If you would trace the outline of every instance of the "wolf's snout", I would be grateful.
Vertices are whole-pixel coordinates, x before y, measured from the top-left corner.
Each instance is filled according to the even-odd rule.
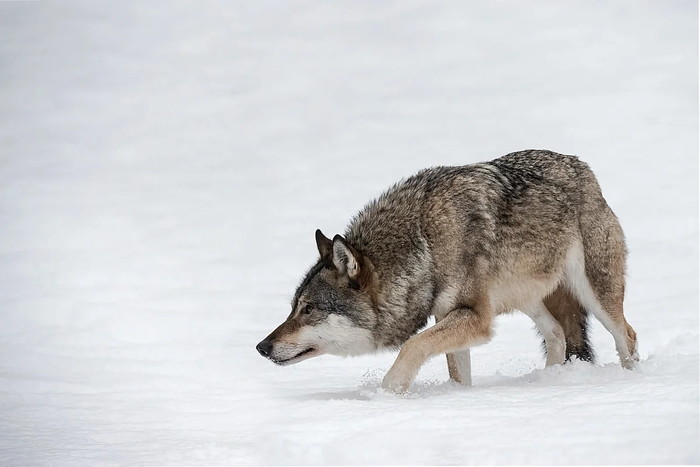
[[[270,341],[264,340],[263,341],[259,343],[256,347],[256,349],[263,357],[268,358],[272,350],[273,345]]]

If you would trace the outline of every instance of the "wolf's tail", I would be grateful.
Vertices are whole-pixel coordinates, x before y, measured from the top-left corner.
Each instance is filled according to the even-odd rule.
[[[570,361],[573,355],[583,361],[594,362],[594,353],[589,341],[589,325],[588,312],[568,290],[561,284],[551,295],[544,299],[544,303],[546,307],[553,316],[560,324],[564,330],[566,343],[566,360]],[[546,354],[546,347],[543,341],[543,346]]]

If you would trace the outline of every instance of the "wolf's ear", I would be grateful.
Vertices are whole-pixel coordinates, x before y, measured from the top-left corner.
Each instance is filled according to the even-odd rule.
[[[318,250],[320,255],[322,259],[330,259],[333,252],[333,242],[322,233],[320,229],[317,229],[315,233],[315,237]]]
[[[340,235],[336,235],[333,240],[332,244],[333,254],[333,263],[340,273],[345,273],[352,279],[357,279],[360,272],[360,260],[359,253],[343,239]]]

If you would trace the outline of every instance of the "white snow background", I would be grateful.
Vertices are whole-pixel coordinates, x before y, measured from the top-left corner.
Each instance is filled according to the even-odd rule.
[[[699,463],[698,162],[698,14],[696,1],[347,2],[261,1],[0,3],[0,465],[425,464],[594,464]],[[625,230],[630,250],[625,315],[638,334],[642,363],[636,372],[620,369],[611,336],[595,321],[593,336],[597,365],[578,363],[545,369],[533,323],[520,314],[498,318],[494,341],[473,350],[474,388],[463,389],[448,383],[444,358],[434,358],[423,368],[407,397],[390,396],[378,388],[396,353],[348,359],[326,356],[281,369],[260,357],[253,346],[286,318],[295,286],[316,258],[314,229],[340,234],[355,211],[396,181],[428,166],[469,164],[527,148],[544,148],[579,156],[591,165]]]

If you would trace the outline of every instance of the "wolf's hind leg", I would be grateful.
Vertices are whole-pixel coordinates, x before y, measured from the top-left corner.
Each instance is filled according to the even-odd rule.
[[[611,246],[607,250],[599,251],[603,248],[590,239],[589,244],[589,251],[584,252],[580,243],[574,245],[569,253],[566,266],[566,277],[567,285],[573,294],[585,308],[594,315],[613,336],[621,363],[624,368],[632,369],[639,358],[637,350],[637,340],[635,332],[625,319],[623,312],[624,288],[624,257],[622,247],[618,245],[617,250]],[[614,239],[614,234],[607,237]],[[621,237],[621,231],[617,236]],[[612,244],[614,240],[608,240]]]
[[[567,284],[581,304],[600,321],[613,336],[622,366],[631,370],[639,359],[636,334],[624,317],[623,308],[627,251],[624,235],[618,219],[607,204],[592,173],[583,176],[589,180],[583,184],[583,205],[580,210],[580,224],[581,240],[573,244],[567,258],[566,271]]]
[[[491,315],[489,306],[485,305],[477,308],[463,307],[452,310],[447,316],[433,326],[414,336],[407,341],[402,348],[396,360],[382,382],[382,387],[390,391],[399,392],[406,391],[425,361],[432,356],[444,353],[454,353],[470,347],[488,342],[491,336]]]
[[[471,371],[470,349],[466,348],[465,350],[449,353],[446,354],[447,363],[449,375],[451,379],[458,383],[468,386],[472,386]]]
[[[526,307],[522,307],[521,311],[531,318],[535,322],[536,326],[544,338],[547,352],[546,366],[558,364],[563,364],[566,358],[566,344],[564,331],[561,325],[552,315],[541,300],[538,301]]]
[[[582,300],[595,316],[611,334],[614,338],[617,351],[622,366],[627,369],[632,369],[639,360],[636,333],[633,329],[627,322],[623,314],[622,296],[618,298],[617,303],[607,297],[603,296],[603,300],[599,299],[593,292],[581,295]],[[606,302],[607,307],[603,307],[600,303],[601,301]]]
[[[566,343],[566,361],[570,361],[574,357],[582,361],[593,362],[595,358],[593,350],[589,340],[589,325],[588,312],[578,301],[567,288],[565,284],[560,284],[555,291],[543,299],[544,305],[562,327],[564,331]]]

